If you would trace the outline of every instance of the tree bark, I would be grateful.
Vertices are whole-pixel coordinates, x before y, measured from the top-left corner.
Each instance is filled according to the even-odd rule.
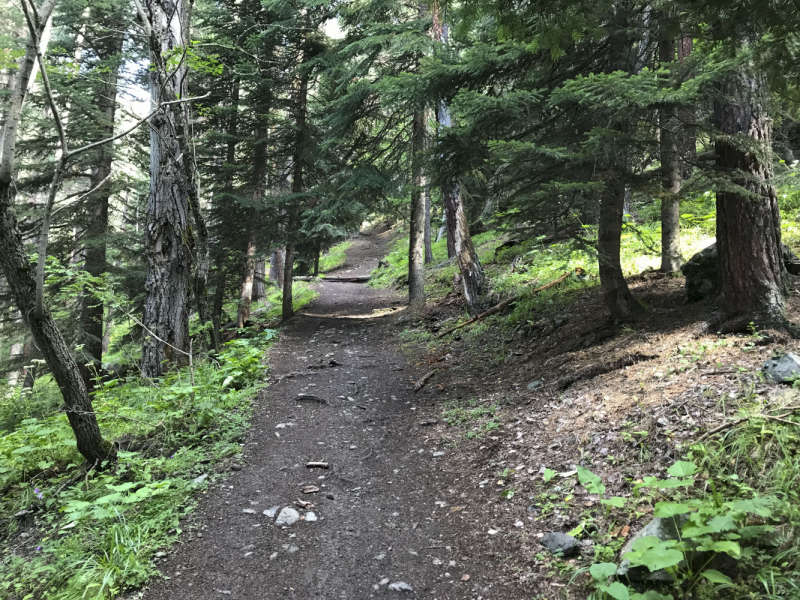
[[[36,280],[14,217],[11,211],[15,194],[13,179],[16,139],[23,105],[37,52],[33,35],[29,35],[27,52],[20,63],[10,101],[6,120],[3,126],[3,153],[0,162],[0,266],[19,310],[61,391],[68,419],[76,438],[78,451],[93,465],[114,456],[113,447],[102,438],[88,392],[77,363],[49,311],[45,308],[40,316],[35,315],[36,291]],[[55,1],[45,0],[38,10],[39,22],[34,25],[39,38],[55,6]]]
[[[265,258],[262,256],[256,260],[254,275],[253,290],[252,301],[257,302],[265,299],[266,295],[265,282],[266,284],[266,271]]]
[[[219,264],[217,272],[216,285],[214,297],[214,303],[212,309],[212,320],[214,343],[215,348],[219,348],[222,344],[221,331],[221,318],[225,296],[226,283],[227,279],[227,271],[222,264]]]
[[[725,316],[749,318],[759,326],[785,322],[785,269],[781,256],[780,213],[775,189],[772,184],[771,141],[771,128],[767,110],[768,92],[766,77],[751,64],[746,64],[717,85],[717,95],[713,109],[713,122],[720,132],[715,142],[716,165],[729,179],[728,184],[717,192],[717,245],[719,261],[719,281],[715,302]]]
[[[474,248],[469,231],[469,225],[462,199],[459,183],[454,176],[443,184],[443,202],[448,234],[448,252],[450,256],[450,246],[459,266],[467,308],[471,314],[480,312],[481,297],[485,283],[485,275],[477,253]],[[440,127],[448,127],[452,125],[448,102],[443,99],[440,103],[437,117]],[[437,40],[446,45],[448,41],[448,25],[443,23],[437,35]],[[453,165],[449,165],[448,170],[453,171]],[[446,156],[444,162],[449,162]],[[438,13],[434,18],[438,20]]]
[[[319,275],[319,269],[321,250],[321,246],[319,242],[317,242],[314,248],[314,259],[313,276],[316,277]]]
[[[184,154],[183,139],[187,132],[187,110],[182,103],[164,106],[151,120],[150,153],[150,191],[148,199],[145,233],[146,279],[145,286],[146,296],[143,322],[145,329],[141,367],[144,377],[158,377],[170,366],[182,366],[188,363],[189,280],[191,272],[192,236],[189,225],[191,184],[183,161],[190,161],[190,156]],[[151,72],[151,103],[156,106],[164,99],[184,98],[187,94],[187,68],[182,65],[176,68],[168,67],[165,56],[188,43],[183,37],[186,30],[186,8],[184,0],[147,0],[146,10],[150,28]]]
[[[269,279],[275,283],[278,289],[283,289],[283,277],[285,253],[285,249],[282,247],[277,247],[270,256],[270,264]]]
[[[290,318],[294,315],[293,304],[292,286],[293,278],[294,248],[294,243],[290,241],[286,243],[283,276],[284,284],[282,298],[282,319],[286,320]]]
[[[433,262],[432,238],[431,211],[431,201],[430,184],[426,183],[424,190],[425,200],[425,228],[424,232],[425,254],[424,264],[429,264]]]
[[[84,269],[90,276],[99,277],[108,269],[106,255],[110,188],[106,185],[86,200],[86,209],[88,220],[86,232],[87,243],[84,250]],[[104,333],[104,305],[101,299],[97,297],[88,289],[84,289],[81,298],[81,323],[83,331],[84,351],[94,365],[90,367],[85,363],[79,364],[86,386],[90,389],[94,387],[93,377],[101,371]],[[115,59],[122,51],[124,36],[121,32],[107,38],[110,43],[102,44],[96,50],[100,59],[104,63],[112,61],[110,68],[101,75],[102,82],[97,99],[97,105],[101,120],[97,140],[113,137],[116,107],[117,82],[120,60]],[[92,190],[100,185],[110,175],[113,161],[113,145],[107,144],[100,147],[96,165],[92,168],[89,185]]]
[[[412,177],[412,185],[409,228],[408,280],[409,286],[409,305],[417,308],[425,305],[424,279],[425,247],[425,199],[422,169],[422,153],[424,149],[425,127],[425,111],[418,111],[413,114],[410,150]]]
[[[682,179],[682,172],[678,141],[680,137],[679,129],[680,125],[676,117],[674,106],[668,104],[659,109],[661,175],[663,192],[661,203],[661,272],[668,273],[677,271],[682,264],[680,237],[680,194]],[[676,44],[669,31],[666,23],[662,23],[662,38],[659,42],[659,59],[663,68],[674,63],[676,48]]]
[[[642,311],[642,307],[631,294],[621,268],[621,237],[625,198],[625,185],[616,174],[612,174],[606,182],[606,186],[601,199],[598,232],[598,250],[599,272],[603,296],[613,318],[617,320],[625,320]]]

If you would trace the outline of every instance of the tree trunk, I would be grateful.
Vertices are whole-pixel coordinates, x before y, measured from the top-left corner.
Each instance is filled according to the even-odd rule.
[[[191,160],[189,155],[184,155],[183,139],[187,132],[187,109],[181,104],[166,105],[151,119],[150,152],[150,191],[148,199],[145,233],[146,279],[145,286],[146,296],[143,321],[145,329],[141,366],[144,377],[158,377],[171,365],[182,366],[188,363],[189,279],[191,273],[192,237],[189,225],[191,184],[183,161]],[[151,33],[151,103],[156,107],[161,101],[187,97],[187,68],[182,65],[176,68],[166,65],[166,56],[189,42],[182,37],[185,32],[186,7],[183,0],[173,3],[166,0],[147,0],[147,10]]]
[[[660,140],[660,153],[663,191],[661,205],[661,272],[668,273],[675,272],[681,267],[682,261],[680,238],[680,201],[679,196],[682,180],[681,163],[678,145],[680,125],[675,115],[675,108],[669,104],[659,108]],[[662,32],[662,38],[659,42],[659,59],[663,68],[668,64],[672,64],[675,59],[676,44],[664,23],[661,28],[668,31]]]
[[[750,63],[742,67],[717,85],[717,97],[714,102],[713,120],[720,133],[715,142],[716,163],[719,170],[729,175],[730,184],[719,190],[716,197],[717,215],[717,246],[719,261],[719,280],[716,304],[726,316],[748,318],[760,326],[785,322],[785,269],[781,256],[780,214],[775,189],[772,184],[771,129],[767,108],[769,94],[765,76]],[[742,138],[747,139],[750,144],[743,144]]]
[[[601,199],[598,234],[598,251],[599,271],[602,293],[614,320],[626,320],[643,309],[635,299],[630,292],[622,272],[620,252],[622,227],[625,197],[625,186],[617,175],[610,175]]]
[[[304,72],[299,77],[297,82],[295,112],[295,123],[296,133],[292,161],[293,170],[292,181],[292,193],[299,194],[304,191],[303,168],[304,147],[306,140],[306,128],[308,75]],[[286,241],[285,250],[282,307],[282,317],[285,321],[293,316],[293,268],[295,249],[295,239],[300,226],[300,208],[294,203],[287,211]]]
[[[313,276],[316,277],[319,275],[319,269],[321,250],[321,246],[319,242],[314,246],[314,261]]]
[[[293,298],[292,293],[293,279],[294,246],[293,242],[287,242],[285,250],[283,277],[284,284],[282,298],[282,319],[286,320],[290,318],[294,315],[293,306]]]
[[[219,264],[217,272],[216,286],[212,311],[212,317],[214,344],[217,349],[221,346],[222,342],[221,333],[221,319],[225,295],[227,272],[223,265]]]
[[[86,233],[87,241],[84,251],[85,260],[84,269],[90,275],[98,278],[107,270],[106,255],[110,186],[105,186],[86,200],[86,210],[88,221]],[[82,362],[80,368],[86,386],[90,389],[94,387],[93,377],[101,370],[103,349],[104,309],[103,301],[84,288],[81,299],[81,321],[83,332],[84,351],[94,364],[91,368]],[[103,73],[101,89],[96,101],[102,124],[99,129],[97,139],[104,139],[112,136],[114,132],[118,72],[120,61],[114,58],[122,51],[125,36],[121,32],[106,38],[111,42],[96,49],[100,60],[106,63],[111,60],[111,67]],[[108,144],[100,147],[96,165],[92,168],[89,185],[92,190],[110,176],[113,158],[113,145]]]
[[[479,311],[481,297],[485,283],[485,277],[483,269],[473,245],[470,234],[468,221],[460,192],[460,187],[456,178],[453,177],[443,185],[443,202],[447,228],[448,240],[448,257],[455,256],[459,266],[465,298],[469,312],[474,314]],[[437,117],[440,127],[448,127],[452,125],[449,107],[446,100],[440,100]],[[448,40],[448,25],[444,22],[436,35],[438,40],[447,46]],[[449,165],[449,170],[453,170],[453,165]],[[438,13],[434,17],[438,21]]]
[[[269,279],[275,283],[278,289],[283,289],[283,277],[285,253],[285,249],[282,247],[278,247],[272,252],[270,259],[270,264]]]
[[[265,258],[262,256],[256,260],[254,275],[253,290],[252,301],[257,302],[265,299],[266,295],[265,283],[266,283],[266,272]]]
[[[422,171],[422,153],[424,149],[425,125],[425,111],[418,111],[413,114],[410,154],[411,158],[412,182],[412,190],[409,227],[408,281],[409,285],[409,305],[413,307],[425,306],[424,280],[425,236],[425,202],[424,185]]]
[[[114,457],[113,447],[102,438],[88,392],[77,363],[49,311],[45,308],[38,318],[35,313],[36,293],[36,280],[15,219],[11,211],[15,194],[13,180],[15,149],[22,108],[36,58],[35,38],[29,34],[26,53],[19,65],[3,128],[2,141],[3,145],[0,163],[0,267],[17,306],[62,393],[68,419],[76,439],[78,451],[93,465]],[[36,37],[41,37],[55,5],[53,0],[45,0],[38,10],[39,22],[35,24]]]
[[[425,254],[424,264],[429,264],[433,262],[432,240],[431,209],[431,201],[430,184],[426,184],[424,189],[425,201],[425,228],[424,232]]]

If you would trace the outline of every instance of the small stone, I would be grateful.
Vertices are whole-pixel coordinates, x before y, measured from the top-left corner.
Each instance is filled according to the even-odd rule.
[[[535,390],[544,385],[544,380],[540,379],[528,383],[526,387],[527,387],[527,390],[531,391]]]
[[[386,555],[385,553],[380,553],[374,557],[374,559],[380,561],[385,559]]]
[[[231,464],[231,470],[234,471],[240,471],[243,469],[242,465],[237,464],[233,464],[232,466]]]
[[[333,494],[329,493],[327,495],[326,493],[326,498],[330,500],[334,500],[335,498],[335,496]]]
[[[157,558],[161,558],[166,556],[167,554],[166,552],[160,551],[158,552],[156,552],[154,556]]]
[[[254,544],[250,544],[241,548],[242,551],[249,551],[254,549],[255,547],[255,545]]]
[[[573,556],[579,552],[580,548],[580,542],[570,535],[558,532],[551,532],[544,535],[540,543],[547,548],[552,554],[561,554],[565,557]]]
[[[244,509],[241,511],[245,514],[256,514],[257,511],[253,509],[247,508],[249,509]]]
[[[308,522],[314,522],[318,520],[317,515],[313,512],[307,512],[304,517],[305,521]]]
[[[383,586],[388,584],[390,580],[387,578],[383,578],[379,583],[379,585]]]
[[[669,426],[669,421],[668,419],[664,417],[659,417],[656,422],[658,426],[665,427]]]
[[[299,551],[299,547],[292,545],[290,547],[289,545],[288,552],[291,554],[295,553],[295,552]]]
[[[443,451],[435,451],[437,452],[433,452],[432,456],[435,457],[440,457],[445,455],[445,452]]]
[[[269,558],[271,559],[269,560],[273,560],[278,557],[278,552],[275,552],[271,554]]]
[[[800,356],[790,353],[778,358],[769,359],[763,363],[762,369],[768,378],[778,383],[791,383],[800,376]]]
[[[263,515],[267,516],[269,518],[274,518],[280,508],[280,506],[275,506],[263,511]]]
[[[524,525],[523,521],[519,520],[515,522],[514,525],[517,528],[523,528],[524,526]]]
[[[192,480],[193,485],[194,484],[199,484],[206,480],[208,478],[208,474],[206,473],[207,474],[203,474],[196,478]]]
[[[389,584],[388,589],[392,591],[403,592],[413,592],[413,588],[405,582],[399,581]]]
[[[295,523],[300,519],[300,515],[297,510],[290,507],[284,507],[280,512],[275,523],[277,525],[291,525]]]

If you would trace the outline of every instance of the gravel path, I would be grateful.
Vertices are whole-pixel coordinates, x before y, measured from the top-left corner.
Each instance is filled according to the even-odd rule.
[[[328,598],[357,599],[403,596],[448,599],[487,599],[520,598],[508,588],[492,584],[492,567],[479,554],[480,537],[462,520],[456,469],[441,469],[449,459],[449,450],[424,441],[425,428],[418,415],[412,384],[425,370],[410,366],[398,347],[397,317],[387,313],[401,311],[403,298],[390,291],[372,289],[362,283],[318,283],[319,298],[289,322],[270,354],[272,384],[260,396],[244,451],[243,468],[205,495],[196,518],[200,533],[184,535],[184,541],[161,565],[162,572],[171,578],[155,582],[143,595],[147,600],[295,598],[305,600]],[[375,232],[358,236],[348,253],[348,261],[336,275],[367,275],[385,253],[385,235]],[[290,525],[277,525],[269,510],[301,519]],[[327,462],[328,468],[307,468],[310,461]],[[325,400],[296,400],[302,394]],[[314,504],[303,510],[297,500]]]

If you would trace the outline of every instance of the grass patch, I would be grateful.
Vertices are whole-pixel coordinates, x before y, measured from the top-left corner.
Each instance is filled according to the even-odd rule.
[[[346,261],[346,252],[352,245],[352,241],[344,241],[335,245],[320,257],[319,266],[319,273],[327,273],[336,269],[344,265]]]
[[[442,413],[443,420],[450,426],[462,429],[467,439],[473,439],[500,428],[500,423],[496,417],[500,410],[499,405],[482,405],[475,397],[465,401],[455,400],[448,402]]]
[[[263,354],[276,335],[270,329],[253,338],[230,341],[215,360],[197,361],[193,386],[187,369],[168,374],[155,383],[136,378],[108,381],[92,397],[103,435],[121,446],[116,464],[102,472],[92,471],[71,485],[61,487],[79,472],[80,458],[65,414],[45,416],[33,410],[0,438],[0,488],[3,497],[0,534],[5,540],[0,571],[0,596],[8,598],[42,598],[58,600],[85,598],[110,598],[141,584],[157,573],[153,559],[156,552],[169,548],[181,532],[181,519],[193,512],[197,493],[207,489],[214,463],[241,452],[239,441],[250,420],[252,399],[264,383]],[[39,405],[53,405],[46,397],[59,395],[48,376],[37,381],[33,394]],[[18,399],[19,390],[12,390],[1,400],[4,413],[13,404],[24,410]],[[21,510],[29,511],[22,519],[13,517]],[[22,528],[28,535],[25,539],[16,535]]]

